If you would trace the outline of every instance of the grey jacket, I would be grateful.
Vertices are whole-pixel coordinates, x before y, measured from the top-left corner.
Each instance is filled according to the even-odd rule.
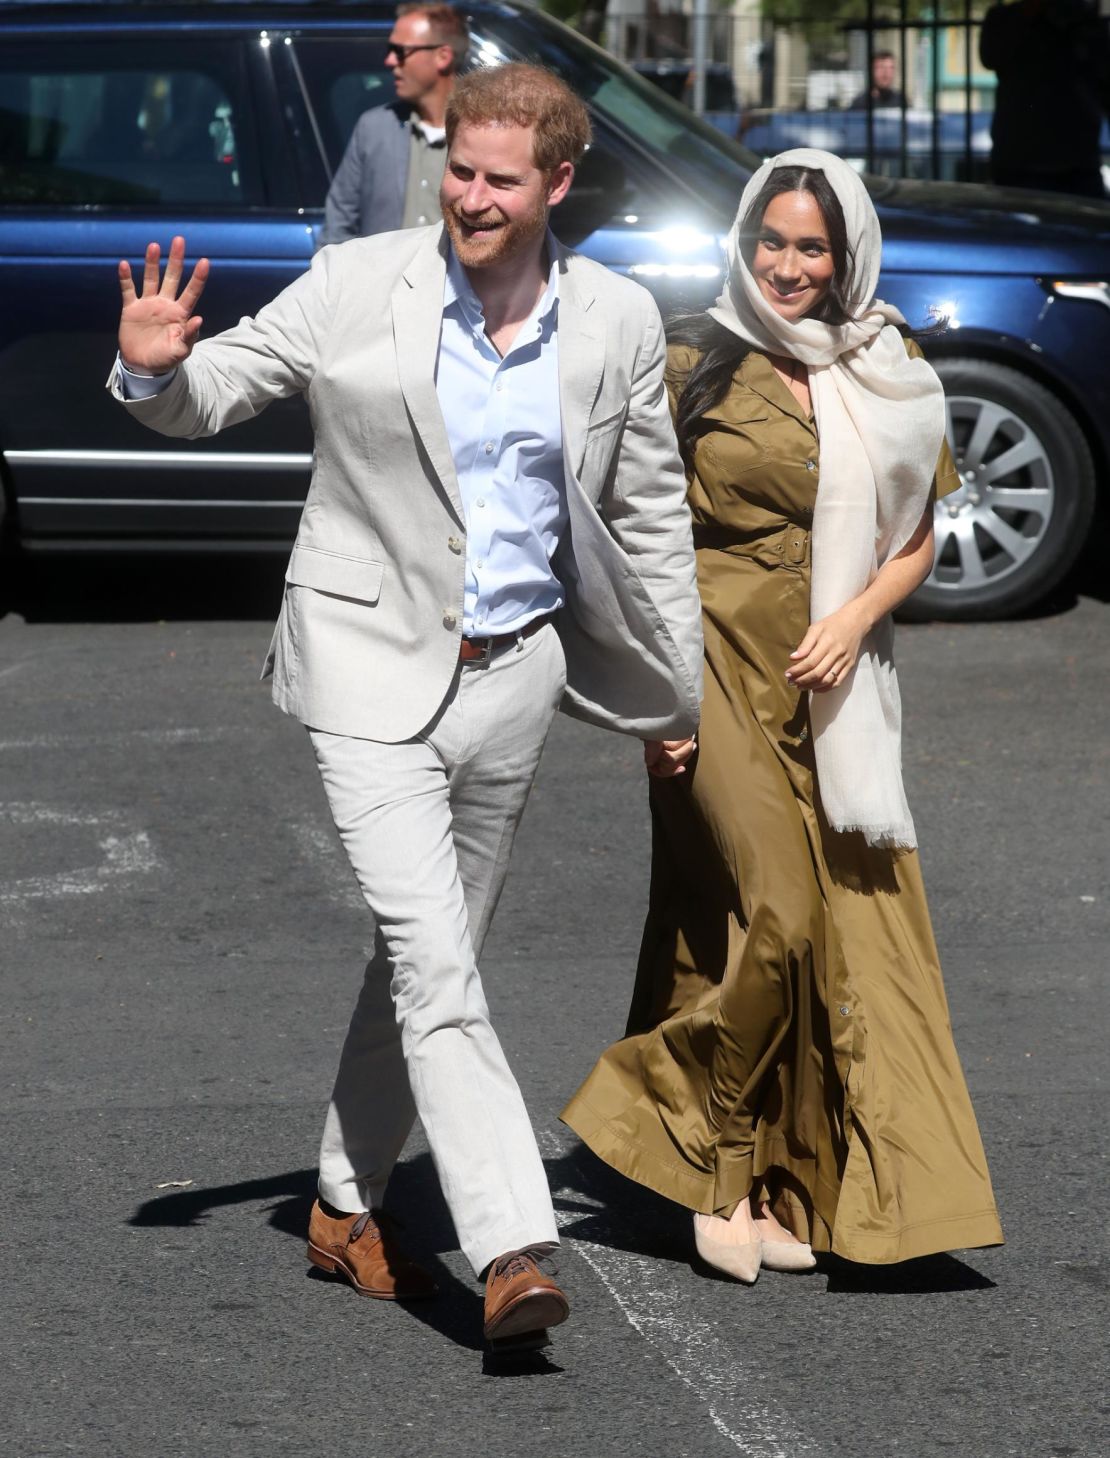
[[[409,120],[411,108],[403,102],[395,102],[365,111],[358,120],[330,188],[325,205],[325,219],[318,246],[401,228],[407,180],[411,139]]]
[[[310,269],[253,318],[199,344],[159,396],[126,404],[130,414],[165,435],[198,438],[255,415],[274,399],[299,393],[307,396],[315,432],[312,482],[286,576],[285,597],[266,666],[277,705],[317,730],[389,742],[417,734],[442,706],[457,671],[464,599],[466,520],[435,382],[447,248],[442,225],[400,231],[319,251]],[[567,659],[566,711],[589,722],[644,738],[684,737],[697,726],[702,676],[701,616],[685,484],[664,388],[665,350],[658,308],[647,291],[592,261],[559,248],[558,368],[569,529],[554,563],[568,600],[555,619]]]

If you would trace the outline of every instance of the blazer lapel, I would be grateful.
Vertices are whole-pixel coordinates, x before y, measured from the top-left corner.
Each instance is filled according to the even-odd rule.
[[[584,457],[589,420],[598,396],[605,359],[605,327],[592,290],[574,267],[574,260],[559,246],[558,366],[564,461],[565,467],[574,480],[579,481]]]
[[[431,234],[399,278],[392,293],[391,304],[397,370],[402,392],[418,438],[461,524],[465,525],[464,511],[447,432],[436,390],[435,376],[442,324],[444,286],[446,271],[446,240],[442,230]]]

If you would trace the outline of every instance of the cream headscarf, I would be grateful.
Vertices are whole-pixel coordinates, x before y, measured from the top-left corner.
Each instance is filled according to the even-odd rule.
[[[812,530],[811,622],[820,620],[863,592],[881,566],[905,547],[925,511],[944,433],[945,416],[942,386],[928,362],[909,357],[897,326],[905,321],[896,309],[874,298],[881,258],[881,233],[875,210],[856,171],[829,152],[799,147],[772,158],[754,174],[745,189],[726,246],[729,275],[710,316],[763,351],[794,358],[806,366],[820,444],[820,476]],[[860,830],[872,845],[914,847],[916,838],[901,776],[901,707],[892,651],[894,626],[888,616],[865,638],[856,667],[840,686],[809,698],[820,796],[829,822],[838,831]],[[851,320],[839,326],[804,317],[793,323],[782,318],[764,298],[742,255],[741,235],[747,211],[775,168],[800,167],[823,173],[843,209],[850,253],[845,302]]]

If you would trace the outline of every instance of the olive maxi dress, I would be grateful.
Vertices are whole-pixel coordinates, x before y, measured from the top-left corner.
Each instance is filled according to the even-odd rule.
[[[601,1157],[625,1175],[694,1210],[727,1216],[751,1191],[801,1239],[857,1262],[884,1263],[1003,1240],[983,1150],[955,1046],[916,853],[869,848],[861,835],[831,832],[820,810],[805,695],[783,676],[809,624],[810,530],[819,477],[816,429],[763,354],[753,350],[740,366],[724,399],[702,419],[689,485],[705,636],[706,682],[698,754],[685,775],[651,782],[652,862],[649,906],[626,1037],[605,1052],[561,1117]],[[673,346],[667,359],[672,408],[696,354]],[[959,481],[946,446],[937,469],[937,492],[953,491]]]

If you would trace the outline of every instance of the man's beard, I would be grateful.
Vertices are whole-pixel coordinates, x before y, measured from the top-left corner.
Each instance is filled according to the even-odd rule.
[[[455,205],[441,204],[444,222],[459,262],[465,267],[480,268],[503,263],[526,248],[546,231],[548,208],[542,196],[531,212],[510,221],[499,208],[493,207],[477,217],[464,219]],[[493,225],[493,231],[484,237],[475,237],[466,227]]]

